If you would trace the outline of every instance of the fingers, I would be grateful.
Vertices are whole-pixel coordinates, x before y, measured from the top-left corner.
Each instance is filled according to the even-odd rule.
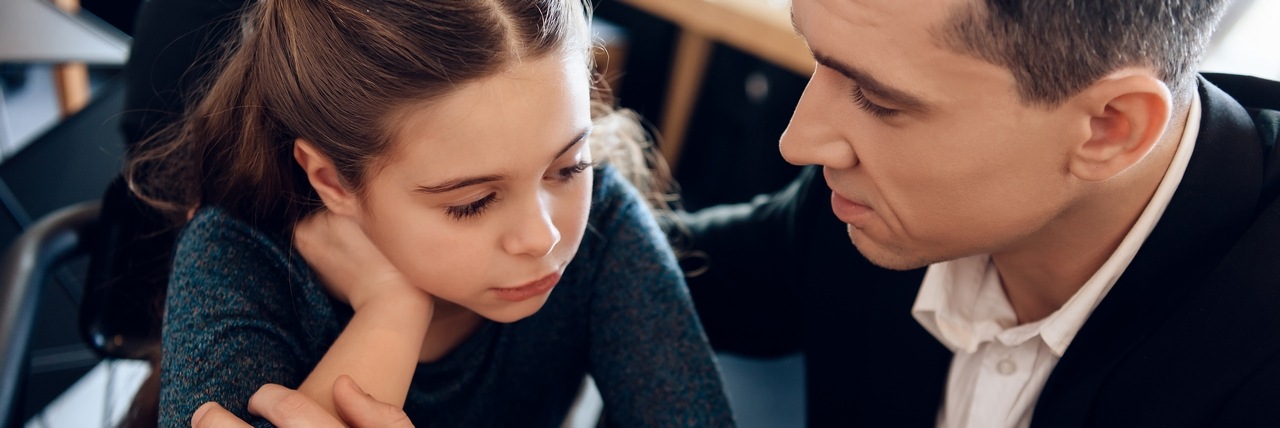
[[[192,416],[191,423],[192,428],[248,428],[251,426],[215,402],[207,402],[196,410]]]
[[[402,428],[413,427],[412,423],[402,409],[389,404],[377,401],[370,395],[361,390],[351,377],[342,374],[335,382],[333,390],[334,403],[340,416],[353,427],[397,427]]]
[[[260,388],[249,400],[248,409],[251,413],[258,415],[268,420],[278,427],[324,427],[341,428],[345,426],[317,403],[305,395],[297,391],[273,384],[267,384]]]

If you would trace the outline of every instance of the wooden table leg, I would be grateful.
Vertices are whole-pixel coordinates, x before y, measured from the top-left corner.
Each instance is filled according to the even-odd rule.
[[[88,102],[90,95],[90,90],[87,66],[83,63],[77,62],[56,64],[53,69],[55,88],[58,94],[60,110],[63,117],[70,116],[85,106]],[[70,14],[74,14],[80,12],[79,0],[54,0],[55,6]]]
[[[712,41],[703,35],[689,30],[682,30],[677,42],[662,122],[661,151],[673,172],[677,166],[684,139],[700,88],[709,58]]]
[[[54,83],[58,93],[60,113],[64,117],[70,116],[84,107],[88,103],[90,92],[87,66],[83,63],[74,62],[53,65]]]

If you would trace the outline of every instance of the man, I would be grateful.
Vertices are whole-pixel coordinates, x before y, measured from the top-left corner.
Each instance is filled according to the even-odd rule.
[[[717,208],[692,215],[693,246],[709,254],[708,275],[689,279],[697,307],[714,347],[755,355],[805,352],[809,421],[814,426],[1050,427],[1057,426],[1266,426],[1280,422],[1280,213],[1272,154],[1280,113],[1256,110],[1255,100],[1280,105],[1280,88],[1271,82],[1226,79],[1244,91],[1231,96],[1193,73],[1226,2],[1196,1],[950,1],[795,0],[792,17],[819,64],[780,144],[782,155],[793,164],[817,164],[784,191],[744,205]]]
[[[1280,84],[1231,76],[1199,77],[1194,71],[1225,7],[1225,1],[793,0],[793,21],[820,63],[779,146],[788,162],[812,165],[788,188],[745,204],[717,207],[689,215],[691,247],[708,255],[708,270],[689,281],[704,326],[718,349],[758,356],[805,353],[809,421],[812,426],[1068,427],[1083,426],[1268,426],[1280,421],[1280,282],[1280,174],[1272,150],[1280,130]],[[267,413],[290,399],[288,391],[267,388],[258,408]]]

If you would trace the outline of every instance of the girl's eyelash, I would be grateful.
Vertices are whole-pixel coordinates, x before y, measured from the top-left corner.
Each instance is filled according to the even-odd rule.
[[[496,191],[474,202],[456,206],[450,206],[445,208],[446,213],[455,220],[460,221],[472,218],[480,215],[493,203],[498,199]],[[592,162],[581,161],[573,165],[559,170],[554,179],[561,182],[567,182],[572,180],[588,169],[595,166]]]
[[[563,168],[558,171],[558,176],[554,177],[559,181],[566,182],[572,180],[586,170],[595,166],[594,162],[580,161],[579,162],[569,167]]]
[[[479,215],[494,202],[497,200],[497,192],[488,194],[488,195],[474,202],[457,206],[450,206],[445,208],[446,213],[455,219],[459,221],[471,218]]]
[[[874,116],[882,118],[896,115],[899,111],[881,106],[874,103],[867,98],[859,86],[853,85],[851,93],[854,101],[860,108]]]

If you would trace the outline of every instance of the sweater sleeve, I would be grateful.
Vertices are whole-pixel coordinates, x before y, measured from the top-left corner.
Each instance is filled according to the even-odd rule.
[[[202,210],[181,234],[176,250],[174,267],[167,297],[162,339],[160,427],[187,427],[194,412],[204,402],[215,401],[255,426],[270,426],[268,422],[248,415],[246,408],[250,396],[263,384],[272,383],[295,387],[303,380],[314,362],[306,360],[303,345],[307,335],[299,319],[299,305],[291,296],[305,293],[301,286],[291,283],[288,267],[288,252],[248,226],[209,210]]]
[[[591,303],[589,369],[600,390],[605,406],[604,412],[609,426],[693,426],[704,427],[733,425],[732,417],[715,360],[695,313],[682,276],[665,238],[647,208],[632,188],[612,170],[605,169],[597,194],[604,198],[593,201],[593,224],[603,241],[593,282],[595,291]]]

